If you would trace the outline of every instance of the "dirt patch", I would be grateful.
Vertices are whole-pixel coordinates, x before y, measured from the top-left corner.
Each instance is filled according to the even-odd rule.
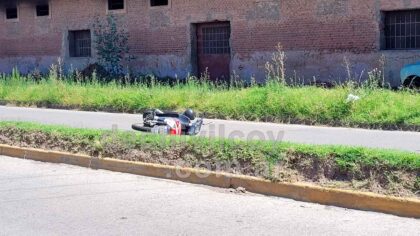
[[[373,168],[357,168],[349,170],[344,170],[338,167],[333,156],[321,159],[317,157],[308,155],[303,155],[289,154],[283,163],[278,166],[280,175],[280,180],[285,181],[289,180],[294,181],[309,182],[328,187],[347,189],[353,189],[401,197],[420,197],[420,185],[419,187],[420,175],[419,170],[406,170],[389,167],[385,165],[379,165]]]
[[[274,181],[291,182],[308,182],[327,187],[365,191],[394,196],[420,198],[420,170],[391,167],[385,163],[376,165],[372,167],[360,166],[344,169],[339,166],[334,155],[321,158],[315,155],[299,153],[292,150],[282,153],[282,158],[275,163],[267,161],[263,152],[260,156],[257,152],[252,153],[240,147],[233,147],[229,150],[204,145],[199,147],[186,142],[176,142],[161,146],[151,143],[127,142],[117,137],[107,137],[98,139],[93,137],[65,135],[52,132],[30,131],[12,127],[2,127],[0,131],[0,143],[17,146],[86,154],[94,156],[114,158],[125,160],[195,168],[204,168],[210,170],[261,177]]]

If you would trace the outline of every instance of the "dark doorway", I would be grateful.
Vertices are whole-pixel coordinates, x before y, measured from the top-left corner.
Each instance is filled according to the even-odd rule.
[[[197,62],[199,75],[203,75],[207,72],[212,81],[228,81],[230,77],[230,39],[231,31],[229,22],[216,22],[214,23],[208,23],[198,24],[196,29],[197,35]]]

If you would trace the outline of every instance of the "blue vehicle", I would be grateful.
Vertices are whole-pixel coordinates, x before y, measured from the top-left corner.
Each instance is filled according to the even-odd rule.
[[[420,62],[418,62],[414,64],[410,64],[403,67],[400,73],[401,78],[401,82],[404,86],[413,88],[414,87],[420,88]]]

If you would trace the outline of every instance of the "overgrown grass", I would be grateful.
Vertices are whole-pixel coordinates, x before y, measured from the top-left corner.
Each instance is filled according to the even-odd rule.
[[[113,139],[123,143],[128,147],[134,148],[158,150],[168,148],[172,148],[180,144],[188,146],[197,153],[215,153],[214,159],[223,160],[233,160],[237,159],[255,161],[266,161],[272,163],[278,162],[288,155],[303,156],[308,156],[320,159],[324,159],[333,158],[337,165],[344,171],[350,171],[356,167],[360,168],[361,166],[375,168],[379,166],[385,166],[389,168],[420,171],[420,154],[404,151],[390,150],[334,145],[318,145],[296,144],[285,142],[259,141],[245,141],[225,139],[212,139],[201,137],[184,137],[164,136],[123,131],[108,131],[104,130],[72,128],[64,126],[52,125],[48,125],[26,122],[14,122],[2,121],[0,124],[0,134],[5,135],[4,130],[11,128],[15,130],[29,132],[38,132],[53,135],[56,137],[75,139],[77,142],[92,146],[94,151],[101,152],[104,144]],[[47,142],[54,142],[54,140],[50,140]]]
[[[114,82],[105,84],[97,82],[78,83],[70,80],[60,80],[53,78],[47,78],[37,82],[15,73],[13,76],[0,76],[0,99],[5,103],[12,103],[23,106],[38,106],[72,108],[87,110],[98,110],[122,112],[137,112],[150,108],[170,109],[182,111],[186,108],[192,108],[209,118],[215,118],[260,121],[269,121],[287,123],[319,124],[324,125],[361,127],[393,129],[420,130],[420,94],[409,90],[393,91],[388,89],[374,88],[356,88],[352,86],[339,86],[333,89],[328,89],[311,86],[296,86],[292,87],[273,82],[263,86],[239,87],[228,88],[207,83],[201,83],[191,80],[185,84],[178,84],[173,86],[163,85],[157,83],[124,85]],[[361,100],[353,101],[346,101],[349,94],[360,96]]]

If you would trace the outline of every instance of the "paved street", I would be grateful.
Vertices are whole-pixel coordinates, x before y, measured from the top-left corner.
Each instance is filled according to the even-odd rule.
[[[344,128],[316,127],[312,126],[292,125],[265,123],[247,122],[216,120],[206,120],[205,123],[211,123],[204,127],[201,135],[205,136],[222,137],[228,138],[233,137],[246,139],[249,138],[269,140],[280,140],[300,143],[317,144],[331,144],[352,145],[379,148],[384,148],[404,150],[420,152],[420,133],[416,132],[386,131]],[[99,112],[89,112],[58,110],[10,107],[0,106],[0,120],[31,121],[39,122],[47,124],[61,124],[74,127],[111,129],[114,126],[124,130],[130,130],[133,123],[141,122],[141,116],[133,114],[115,114]]]
[[[351,210],[253,194],[233,193],[228,190],[132,175],[84,168],[60,164],[45,163],[0,156],[0,235],[240,235],[394,235],[417,235],[420,230],[420,220],[398,217],[379,213]]]

